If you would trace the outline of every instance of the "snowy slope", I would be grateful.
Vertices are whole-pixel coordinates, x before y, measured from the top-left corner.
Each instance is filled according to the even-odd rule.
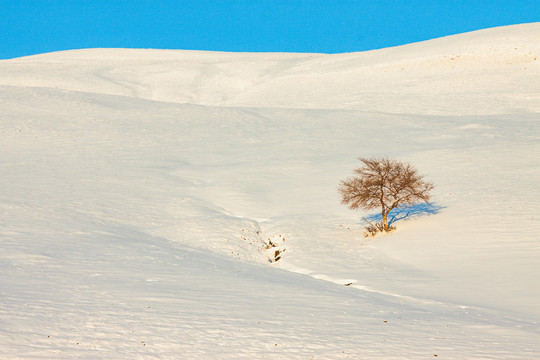
[[[0,61],[0,289],[0,358],[207,359],[267,358],[280,359],[404,358],[505,359],[535,358],[540,352],[540,310],[538,217],[540,193],[537,184],[540,171],[540,23],[484,30],[390,49],[350,54],[239,54],[181,51],[106,49],[78,50]],[[397,221],[398,231],[388,236],[364,240],[360,218],[372,213],[352,212],[340,204],[336,186],[358,165],[357,156],[386,155],[414,163],[436,186],[433,207],[418,212],[414,221]],[[263,247],[270,238],[285,250],[281,260],[271,264]]]
[[[538,40],[539,22],[523,25],[491,29],[398,47],[369,52],[331,55],[317,54],[243,54],[188,51],[91,49],[40,55],[4,62],[0,74],[1,84],[51,88],[128,96],[152,100],[215,106],[346,109],[380,112],[451,115],[477,115],[506,113],[510,110],[540,112],[539,83],[534,80],[538,73],[540,44]],[[28,77],[37,66],[42,70]]]

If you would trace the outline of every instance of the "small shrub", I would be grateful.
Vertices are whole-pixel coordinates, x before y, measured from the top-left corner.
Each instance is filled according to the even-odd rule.
[[[385,230],[384,223],[382,222],[376,222],[374,223],[369,223],[369,225],[365,227],[364,237],[373,237],[377,235],[377,233],[388,232],[394,231],[396,227],[389,225],[387,230],[386,228]]]

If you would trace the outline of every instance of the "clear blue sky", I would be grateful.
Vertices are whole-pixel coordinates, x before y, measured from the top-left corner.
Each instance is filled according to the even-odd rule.
[[[0,0],[0,59],[61,50],[103,47],[181,49],[228,51],[277,52],[315,52],[332,53],[360,51],[405,44],[453,34],[497,26],[540,21],[540,0],[175,0]]]

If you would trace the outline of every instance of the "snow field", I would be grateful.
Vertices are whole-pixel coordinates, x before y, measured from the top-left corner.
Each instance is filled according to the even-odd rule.
[[[230,359],[381,358],[514,359],[533,358],[539,354],[538,219],[539,130],[540,68],[536,23],[472,33],[367,53],[331,55],[307,54],[238,54],[145,50],[98,49],[49,54],[0,62],[0,313],[0,358],[13,359],[153,359]],[[436,185],[431,209],[418,208],[414,221],[399,220],[395,234],[364,239],[361,218],[374,213],[352,212],[339,203],[338,184],[360,164],[355,157],[383,155],[411,162]],[[278,262],[269,262],[268,240],[285,250]]]

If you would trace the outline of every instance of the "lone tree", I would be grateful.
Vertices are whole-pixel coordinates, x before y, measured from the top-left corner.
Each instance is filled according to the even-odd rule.
[[[409,164],[386,158],[358,158],[364,165],[354,170],[355,176],[341,182],[339,190],[342,196],[342,203],[349,205],[350,209],[362,208],[367,210],[381,208],[382,224],[379,224],[379,229],[369,229],[373,234],[377,231],[383,231],[388,232],[392,230],[388,223],[388,214],[394,209],[423,202],[428,203],[430,196],[429,192],[434,188],[433,184],[423,180],[423,176],[418,174],[416,169]]]

